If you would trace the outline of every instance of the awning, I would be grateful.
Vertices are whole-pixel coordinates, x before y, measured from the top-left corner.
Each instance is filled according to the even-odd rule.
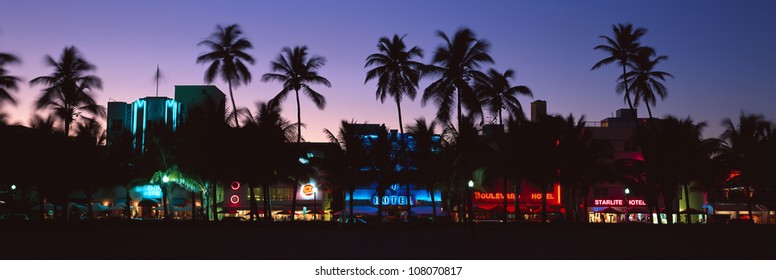
[[[618,214],[622,214],[622,212],[618,210],[611,207],[609,207],[602,210],[596,211],[599,213],[605,213]]]
[[[156,201],[152,199],[144,199],[138,202],[138,204],[139,207],[158,207],[159,205],[160,204]]]

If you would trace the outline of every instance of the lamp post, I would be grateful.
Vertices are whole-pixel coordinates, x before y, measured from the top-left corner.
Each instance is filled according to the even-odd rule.
[[[314,202],[313,215],[313,220],[315,221],[317,217],[317,194],[318,190],[317,187],[314,186],[313,189]]]
[[[162,178],[162,182],[163,182],[162,186],[161,186],[163,194],[163,199],[164,219],[167,220],[170,218],[170,210],[168,209],[168,205],[167,198],[168,200],[167,184],[170,180],[168,176],[165,174]]]
[[[629,221],[629,199],[628,197],[630,192],[629,188],[626,188],[625,191],[625,195],[626,213],[626,221]]]
[[[473,208],[472,209],[473,203],[473,197],[472,192],[474,185],[474,184],[473,180],[469,180],[468,183],[467,193],[468,199],[468,220],[470,227],[470,234],[472,239],[475,239],[474,223]]]

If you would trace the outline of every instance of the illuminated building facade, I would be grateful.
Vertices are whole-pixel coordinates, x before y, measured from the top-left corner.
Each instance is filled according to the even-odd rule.
[[[107,143],[109,148],[121,141],[132,147],[133,154],[142,157],[148,149],[147,144],[157,131],[166,130],[165,132],[176,133],[181,125],[185,123],[191,113],[210,114],[215,118],[223,119],[225,108],[225,94],[215,86],[209,85],[175,85],[174,99],[166,97],[152,96],[141,98],[131,103],[115,101],[108,102],[107,119]],[[98,194],[98,199],[104,200],[104,204],[115,207],[120,214],[121,204],[129,200],[133,216],[146,217],[158,217],[158,212],[152,209],[161,209],[162,191],[160,185],[144,185],[125,190],[121,187],[117,187],[103,194]],[[175,216],[179,218],[191,214],[193,205],[201,204],[190,193],[180,188],[170,188],[170,208]]]

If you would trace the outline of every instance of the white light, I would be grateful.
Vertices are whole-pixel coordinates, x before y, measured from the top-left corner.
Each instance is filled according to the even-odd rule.
[[[474,183],[473,180],[469,180],[468,182],[468,186],[469,188],[473,188],[474,187]]]
[[[630,191],[628,187],[627,189],[626,187],[625,192],[626,195],[630,193]]]
[[[313,193],[317,193],[318,192],[318,188],[317,187],[313,187]]]
[[[15,184],[11,186],[11,190],[15,190],[17,188]]]
[[[165,183],[169,182],[169,177],[166,175],[164,175],[162,179],[163,182]]]

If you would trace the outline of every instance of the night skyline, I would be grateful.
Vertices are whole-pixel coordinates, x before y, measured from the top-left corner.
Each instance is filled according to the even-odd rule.
[[[776,3],[763,1],[738,3],[689,1],[678,3],[663,1],[637,9],[638,3],[624,3],[620,9],[612,9],[609,2],[595,2],[592,8],[578,2],[562,4],[495,2],[471,8],[462,0],[441,8],[438,1],[389,6],[379,3],[344,2],[322,3],[299,1],[279,7],[273,3],[236,3],[232,6],[208,6],[188,1],[113,3],[69,3],[28,1],[5,1],[0,16],[0,51],[15,54],[22,60],[22,65],[8,65],[9,74],[21,77],[20,91],[12,93],[18,106],[3,105],[2,110],[10,115],[10,122],[27,124],[32,114],[31,101],[40,94],[41,87],[29,87],[28,80],[51,72],[42,62],[45,55],[58,56],[64,46],[75,45],[97,68],[96,75],[104,80],[104,89],[96,92],[96,101],[105,107],[109,99],[129,102],[155,93],[154,72],[158,63],[165,77],[159,88],[160,96],[172,96],[173,86],[202,84],[206,66],[196,64],[195,58],[206,50],[196,44],[209,35],[217,24],[238,23],[254,46],[250,53],[257,61],[251,68],[253,83],[235,89],[236,103],[255,111],[255,102],[268,100],[280,90],[279,83],[262,83],[259,77],[270,70],[269,63],[284,46],[308,45],[310,53],[326,57],[328,62],[319,72],[332,82],[332,87],[318,89],[329,100],[325,111],[318,111],[309,100],[302,99],[302,120],[308,125],[303,134],[307,141],[324,141],[323,128],[334,129],[342,119],[385,124],[392,129],[398,126],[393,103],[382,104],[374,98],[375,82],[364,84],[366,56],[377,51],[375,46],[379,37],[407,34],[406,43],[424,49],[423,62],[429,63],[435,49],[443,41],[434,35],[436,30],[451,34],[461,27],[471,28],[478,37],[490,41],[496,65],[485,65],[482,71],[492,67],[502,71],[512,67],[517,73],[515,84],[530,86],[536,99],[547,100],[550,113],[584,115],[588,121],[598,121],[627,106],[615,92],[616,66],[590,72],[590,67],[604,56],[592,48],[604,42],[597,36],[611,34],[611,24],[630,23],[650,30],[641,41],[669,58],[660,68],[676,76],[666,82],[670,95],[652,110],[658,118],[670,114],[709,122],[704,137],[718,137],[723,129],[719,122],[726,117],[734,119],[742,112],[761,114],[773,120],[776,101],[775,56],[769,51],[776,48],[776,32],[772,28]],[[422,108],[418,99],[403,101],[405,123],[417,117],[434,118],[437,109],[431,103]],[[294,120],[294,104],[284,103],[283,116]],[[218,80],[214,85],[226,92],[228,87]],[[519,98],[525,109],[533,99]],[[639,117],[647,116],[643,104],[639,109]],[[421,92],[431,80],[427,79],[420,82]]]

